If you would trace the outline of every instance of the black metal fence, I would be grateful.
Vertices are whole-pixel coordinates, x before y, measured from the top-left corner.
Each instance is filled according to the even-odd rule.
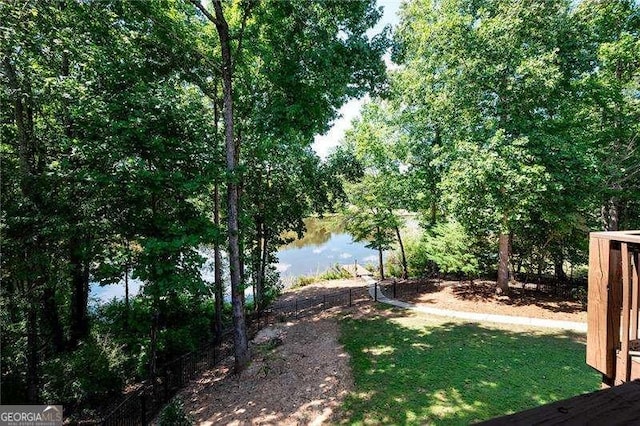
[[[98,423],[104,426],[132,426],[145,425],[152,421],[166,403],[182,388],[191,380],[203,372],[216,366],[220,361],[233,354],[233,345],[229,340],[221,345],[207,345],[196,352],[188,353],[158,368],[158,376],[155,381],[146,381],[141,384],[140,388],[134,391],[123,400],[117,407]],[[355,287],[328,294],[279,302],[274,304],[263,312],[262,318],[254,318],[254,321],[274,319],[299,318],[339,306],[345,307],[354,305],[368,299],[368,295],[365,287]]]
[[[516,282],[510,286],[512,291],[523,294],[531,292],[538,292],[553,295],[568,300],[575,300],[582,301],[581,299],[586,292],[587,283],[585,279],[576,279],[561,281],[548,277],[548,279],[537,282]],[[414,295],[440,291],[441,287],[441,282],[436,279],[431,279],[427,280],[414,280],[410,281],[398,280],[388,281],[378,284],[379,289],[386,296],[390,298],[401,298],[410,297]],[[493,295],[493,289],[489,290]]]
[[[434,281],[426,280],[400,281],[395,280],[388,282],[378,283],[376,290],[382,292],[385,296],[393,299],[406,297],[411,295],[415,295],[429,292],[438,291],[438,286]]]
[[[265,314],[276,318],[274,319],[298,318],[318,313],[322,311],[336,307],[349,307],[369,299],[366,287],[354,287],[342,290],[327,294],[277,302],[270,306],[265,312]]]
[[[143,382],[138,390],[134,391],[128,396],[108,415],[99,424],[106,426],[122,426],[145,425],[149,423],[166,403],[183,387],[193,378],[216,365],[221,361],[232,354],[232,345],[227,342],[220,345],[209,344],[194,352],[188,353],[158,368],[158,375],[155,382],[150,380]]]

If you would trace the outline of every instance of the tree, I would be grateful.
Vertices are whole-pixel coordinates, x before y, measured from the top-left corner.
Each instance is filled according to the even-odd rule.
[[[491,233],[499,238],[498,286],[504,291],[508,290],[510,247],[511,235],[528,219],[526,213],[534,209],[554,181],[545,169],[552,156],[543,156],[546,137],[552,133],[550,124],[558,118],[556,107],[564,92],[564,71],[560,52],[565,48],[569,6],[565,1],[512,3],[498,0],[477,2],[452,0],[440,2],[414,1],[405,6],[400,27],[396,34],[395,58],[405,64],[396,77],[407,82],[398,86],[405,104],[417,109],[438,150],[439,158],[434,163],[442,172],[442,183],[438,185],[444,193],[448,209],[473,234]],[[468,168],[467,161],[472,161],[476,169]]]
[[[355,241],[369,241],[365,246],[378,251],[379,270],[381,279],[385,279],[383,252],[392,248],[397,236],[393,232],[400,226],[397,217],[387,208],[381,205],[375,194],[380,194],[371,188],[378,183],[366,175],[362,181],[349,186],[348,190],[350,202],[344,212],[347,230],[351,233]]]
[[[8,23],[3,38],[0,96],[2,100],[2,161],[13,171],[3,189],[3,244],[11,248],[2,260],[3,280],[11,284],[1,289],[15,315],[9,318],[9,328],[25,332],[26,339],[15,338],[29,356],[24,366],[20,358],[11,362],[12,374],[19,377],[26,371],[27,400],[37,402],[42,384],[38,379],[40,369],[63,352],[73,352],[89,335],[88,295],[90,277],[114,283],[128,267],[146,280],[145,291],[159,309],[158,300],[174,292],[187,291],[199,292],[201,283],[196,265],[201,261],[192,250],[209,238],[208,220],[193,202],[205,192],[203,184],[212,178],[204,148],[208,143],[206,127],[196,117],[209,114],[197,93],[180,78],[178,54],[153,37],[152,22],[137,8],[126,2],[100,3],[64,2],[42,6],[31,4],[0,4]],[[105,268],[120,246],[126,252],[133,243],[137,254],[118,267]]]
[[[84,146],[76,130],[77,101],[86,101],[82,94],[86,86],[69,64],[85,57],[67,30],[61,34],[56,43],[50,41],[58,28],[67,28],[79,14],[76,7],[66,8],[62,5],[47,5],[39,11],[31,4],[20,5],[2,4],[0,8],[7,21],[2,33],[2,62],[0,68],[2,107],[2,140],[3,162],[13,173],[6,175],[8,181],[3,192],[3,241],[9,249],[3,257],[3,270],[12,301],[10,311],[30,299],[23,307],[26,313],[27,401],[37,402],[40,384],[38,377],[41,360],[52,351],[58,353],[75,347],[88,333],[87,299],[89,262],[94,242],[93,233],[99,226],[88,214],[94,205],[95,185],[83,185],[89,164],[79,154]],[[43,351],[39,350],[39,336],[41,329],[51,333],[52,338]],[[66,313],[56,302],[60,294],[68,291],[71,296]],[[69,335],[65,335],[64,322],[69,326]],[[86,202],[79,206],[77,202],[81,196]],[[21,321],[19,314],[14,317],[14,323]],[[40,302],[46,309],[38,310]]]
[[[216,327],[220,332],[222,303],[219,242],[228,235],[232,276],[238,369],[249,360],[243,315],[244,267],[253,252],[256,265],[249,265],[262,304],[268,267],[282,230],[302,230],[301,218],[328,205],[327,191],[336,189],[328,177],[328,170],[309,149],[314,135],[324,130],[343,101],[381,83],[384,73],[380,57],[386,45],[385,36],[369,38],[365,33],[381,15],[371,1],[306,3],[270,2],[213,3],[212,15],[198,1],[125,1],[0,4],[4,22],[0,50],[0,146],[3,164],[1,229],[3,240],[2,275],[3,329],[12,330],[12,336],[3,336],[2,355],[10,353],[11,362],[3,365],[2,377],[15,377],[24,387],[25,399],[35,403],[42,392],[39,373],[76,354],[87,354],[81,343],[92,343],[88,299],[90,279],[111,286],[130,274],[145,281],[141,294],[126,307],[126,315],[136,312],[147,317],[125,322],[126,328],[149,328],[149,370],[152,380],[167,314],[183,304],[209,295],[199,272],[201,244],[216,241]],[[219,128],[224,116],[226,171],[221,167]],[[219,199],[219,191],[227,189],[227,203]],[[277,155],[284,150],[288,155],[279,162]],[[227,228],[218,222],[226,214]]]
[[[528,221],[530,212],[539,201],[539,196],[544,190],[548,179],[543,166],[536,165],[531,156],[526,154],[528,139],[523,139],[508,141],[500,131],[483,146],[462,142],[458,143],[452,156],[441,160],[449,163],[447,172],[440,184],[445,200],[451,213],[462,220],[469,229],[499,232],[499,256],[498,283],[502,291],[508,291],[510,247],[511,232],[515,223]]]
[[[359,96],[379,86],[384,75],[384,66],[381,57],[387,44],[384,34],[370,38],[365,33],[381,15],[371,1],[341,2],[297,2],[263,2],[253,10],[252,23],[245,30],[252,41],[246,45],[238,65],[238,122],[241,130],[244,155],[240,159],[243,171],[242,178],[244,244],[249,255],[258,309],[266,302],[262,299],[266,268],[278,245],[279,237],[283,232],[291,230],[300,234],[304,228],[303,218],[314,212],[320,213],[331,208],[331,198],[342,196],[339,182],[332,177],[333,169],[321,163],[310,147],[316,134],[324,132],[339,108],[350,97]]]
[[[354,157],[361,165],[365,177],[359,184],[350,186],[349,202],[368,212],[350,217],[350,228],[360,236],[368,234],[372,241],[372,247],[382,251],[391,247],[390,242],[385,239],[388,231],[395,233],[395,239],[400,249],[403,279],[408,277],[407,261],[400,229],[404,221],[397,211],[412,206],[417,194],[409,189],[410,178],[405,172],[406,166],[403,161],[406,156],[406,139],[400,127],[392,119],[397,115],[389,103],[377,98],[376,101],[364,105],[361,118],[354,120],[352,127],[346,134],[343,148],[352,152]],[[375,231],[366,229],[375,221]],[[354,223],[358,218],[364,221],[359,225]],[[382,272],[382,258],[380,254],[380,268]]]
[[[638,65],[640,61],[640,20],[638,16],[640,8],[637,2],[624,0],[605,2],[596,0],[580,2],[572,17],[577,30],[581,49],[575,60],[578,68],[582,72],[574,77],[576,97],[576,122],[581,124],[575,128],[575,136],[590,143],[589,151],[594,157],[594,167],[590,172],[597,178],[593,187],[597,189],[594,201],[599,204],[602,228],[613,231],[637,226],[639,222],[632,206],[637,203],[638,187],[640,183],[640,150],[638,146],[638,135],[640,131],[640,105],[638,91],[640,76]]]
[[[470,276],[477,273],[479,269],[479,264],[478,259],[474,256],[472,247],[473,243],[472,239],[467,235],[464,228],[458,222],[447,222],[436,225],[433,229],[432,235],[427,235],[424,242],[427,254],[427,258],[436,264],[441,272],[448,274],[450,273],[463,274]]]
[[[226,188],[238,196],[238,267],[230,250],[231,269],[238,268],[238,284],[244,281],[246,269],[252,274],[258,309],[264,305],[266,271],[279,235],[286,230],[302,231],[302,218],[327,204],[326,186],[321,165],[310,149],[314,135],[325,130],[328,123],[345,100],[379,84],[383,75],[383,64],[380,58],[386,45],[385,37],[368,38],[364,33],[381,16],[370,1],[309,3],[273,2],[256,3],[244,2],[223,5],[214,2],[214,15],[195,0],[193,4],[216,27],[220,41],[222,62],[221,73],[226,88],[234,77],[234,95],[228,95],[229,89],[224,88],[227,155],[233,147],[236,165]],[[228,105],[233,102],[233,136],[229,132],[230,119]],[[227,201],[228,217],[233,214],[232,199]],[[229,236],[236,232],[229,221]],[[290,207],[286,212],[281,208],[282,204]],[[226,15],[230,17],[226,25],[223,19]],[[283,167],[295,167],[287,171]]]
[[[213,0],[214,16],[197,0],[191,1],[215,26],[219,37],[221,52],[221,73],[223,92],[223,106],[226,161],[227,172],[231,178],[227,184],[227,217],[229,261],[234,329],[234,351],[236,372],[244,369],[249,362],[250,358],[245,320],[240,252],[238,214],[239,203],[237,167],[237,150],[234,129],[233,87],[234,67],[230,32],[221,1]],[[242,29],[243,28],[251,8],[248,2],[244,8]],[[243,34],[241,33],[238,43],[238,50],[240,50]]]

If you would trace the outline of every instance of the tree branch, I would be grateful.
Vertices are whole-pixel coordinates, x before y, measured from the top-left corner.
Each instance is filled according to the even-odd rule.
[[[207,19],[213,23],[213,24],[218,25],[220,24],[216,17],[211,14],[198,0],[187,0],[191,3],[202,12]]]
[[[18,151],[20,160],[21,170],[23,176],[29,176],[33,174],[33,158],[31,135],[26,110],[28,109],[22,101],[21,90],[17,73],[9,57],[7,52],[3,58],[3,65],[13,97],[14,111],[14,117],[19,137]]]
[[[256,1],[252,0],[247,0],[244,4],[242,21],[240,31],[238,35],[238,44],[236,48],[235,55],[234,53],[233,58],[237,58],[241,50],[242,46],[243,38],[246,26],[246,23],[250,14],[251,10],[256,3]]]

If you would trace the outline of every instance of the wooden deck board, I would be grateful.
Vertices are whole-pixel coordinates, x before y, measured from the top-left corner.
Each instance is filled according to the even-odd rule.
[[[357,264],[345,264],[347,265],[342,265],[342,268],[356,277],[363,276],[369,276],[373,274],[361,265]]]
[[[489,420],[478,424],[482,425],[541,425],[635,425],[640,424],[640,381],[633,381],[615,387],[590,393],[514,414]]]

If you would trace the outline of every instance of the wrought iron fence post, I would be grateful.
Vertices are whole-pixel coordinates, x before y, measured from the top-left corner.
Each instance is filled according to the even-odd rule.
[[[168,400],[169,398],[169,371],[168,367],[165,367],[164,372],[163,386],[164,388],[164,400]]]
[[[374,301],[378,302],[378,282],[375,282],[374,285]]]
[[[147,424],[146,413],[147,409],[146,405],[145,390],[144,388],[141,393],[141,421],[142,425],[146,425]]]

